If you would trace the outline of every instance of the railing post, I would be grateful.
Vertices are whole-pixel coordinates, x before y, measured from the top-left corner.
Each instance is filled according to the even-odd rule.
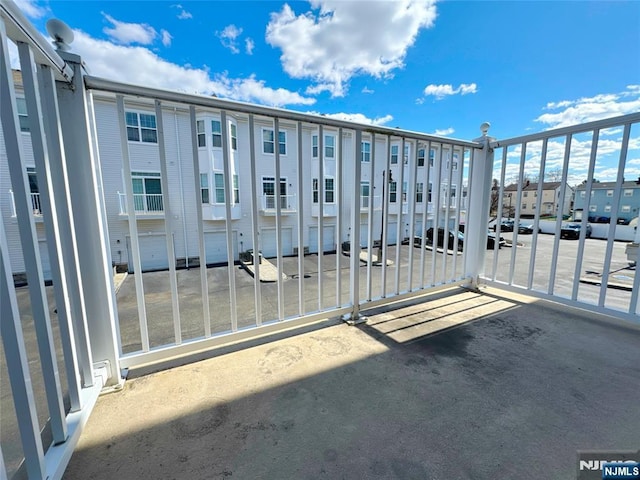
[[[470,177],[469,208],[467,225],[465,229],[465,242],[466,246],[465,265],[465,276],[471,279],[472,287],[477,289],[479,276],[483,272],[487,246],[487,237],[494,155],[491,143],[494,139],[486,135],[491,124],[485,122],[480,126],[483,136],[473,141],[482,144],[482,148],[476,148],[472,150]]]
[[[80,240],[78,244],[78,272],[82,279],[87,317],[87,323],[94,366],[107,366],[108,377],[105,386],[119,388],[123,382],[120,374],[117,326],[118,321],[111,267],[111,254],[109,246],[104,197],[98,154],[93,134],[95,118],[85,90],[81,57],[59,50],[60,55],[74,71],[73,84],[57,82],[57,89],[61,122],[74,220],[76,238]]]

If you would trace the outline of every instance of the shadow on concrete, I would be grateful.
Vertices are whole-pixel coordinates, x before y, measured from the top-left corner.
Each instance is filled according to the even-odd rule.
[[[636,449],[640,442],[640,418],[637,414],[637,393],[640,389],[640,329],[601,318],[582,317],[544,302],[522,302],[505,295],[471,292],[457,289],[431,297],[427,301],[371,311],[369,324],[353,328],[340,324],[128,381],[123,391],[100,398],[65,475],[66,479],[152,478],[157,479],[296,479],[345,478],[416,479],[575,478],[578,449]],[[428,332],[427,325],[448,320],[449,326],[439,333]]]

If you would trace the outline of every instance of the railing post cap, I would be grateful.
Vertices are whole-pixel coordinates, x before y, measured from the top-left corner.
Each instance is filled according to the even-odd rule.
[[[491,126],[491,124],[490,123],[485,121],[480,125],[480,129],[483,137],[486,137]]]

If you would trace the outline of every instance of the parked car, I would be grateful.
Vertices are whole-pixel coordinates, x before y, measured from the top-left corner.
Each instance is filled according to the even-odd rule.
[[[535,223],[520,222],[518,229],[518,233],[521,234],[533,234],[535,226]],[[538,233],[541,233],[541,229],[538,228]]]
[[[500,223],[500,231],[503,232],[513,232],[514,230],[515,221],[511,219],[503,219]],[[492,228],[494,232],[496,232],[498,227],[497,221],[493,226]]]
[[[453,250],[455,245],[456,233],[458,238],[458,243],[457,247],[458,251],[462,251],[464,242],[464,234],[459,231],[449,230],[447,233],[447,247],[449,250]],[[438,228],[437,239],[437,247],[443,247],[444,245],[445,232],[444,228]],[[426,231],[426,241],[427,245],[433,245],[434,233],[434,228],[432,227]]]
[[[561,228],[561,238],[569,238],[578,239],[580,235],[582,223],[578,222],[569,222],[563,224]],[[592,227],[588,222],[586,225],[586,238],[590,238],[592,233]]]
[[[459,231],[449,230],[448,233],[447,248],[450,250],[454,250],[456,234],[458,238],[458,251],[462,251],[464,246],[465,234]],[[488,231],[487,234],[487,249],[495,249],[497,242],[498,248],[500,248],[506,244],[506,240],[502,237],[496,242],[496,234]],[[434,230],[433,227],[427,230],[426,235],[426,245],[431,246],[433,245]],[[444,243],[445,232],[443,228],[438,228],[438,234],[437,247],[443,247]],[[422,238],[417,235],[414,239],[414,246],[420,247],[422,244]]]

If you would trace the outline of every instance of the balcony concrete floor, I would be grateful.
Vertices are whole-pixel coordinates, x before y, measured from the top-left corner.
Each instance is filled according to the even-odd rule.
[[[489,288],[479,293],[456,289],[436,294],[426,302],[387,307],[372,312],[368,324],[352,327],[339,323],[166,370],[128,380],[123,391],[100,397],[65,474],[65,479],[227,479],[395,479],[567,479],[576,478],[577,449],[637,449],[640,445],[640,420],[638,398],[640,387],[640,328]],[[456,326],[437,333],[436,329]]]

